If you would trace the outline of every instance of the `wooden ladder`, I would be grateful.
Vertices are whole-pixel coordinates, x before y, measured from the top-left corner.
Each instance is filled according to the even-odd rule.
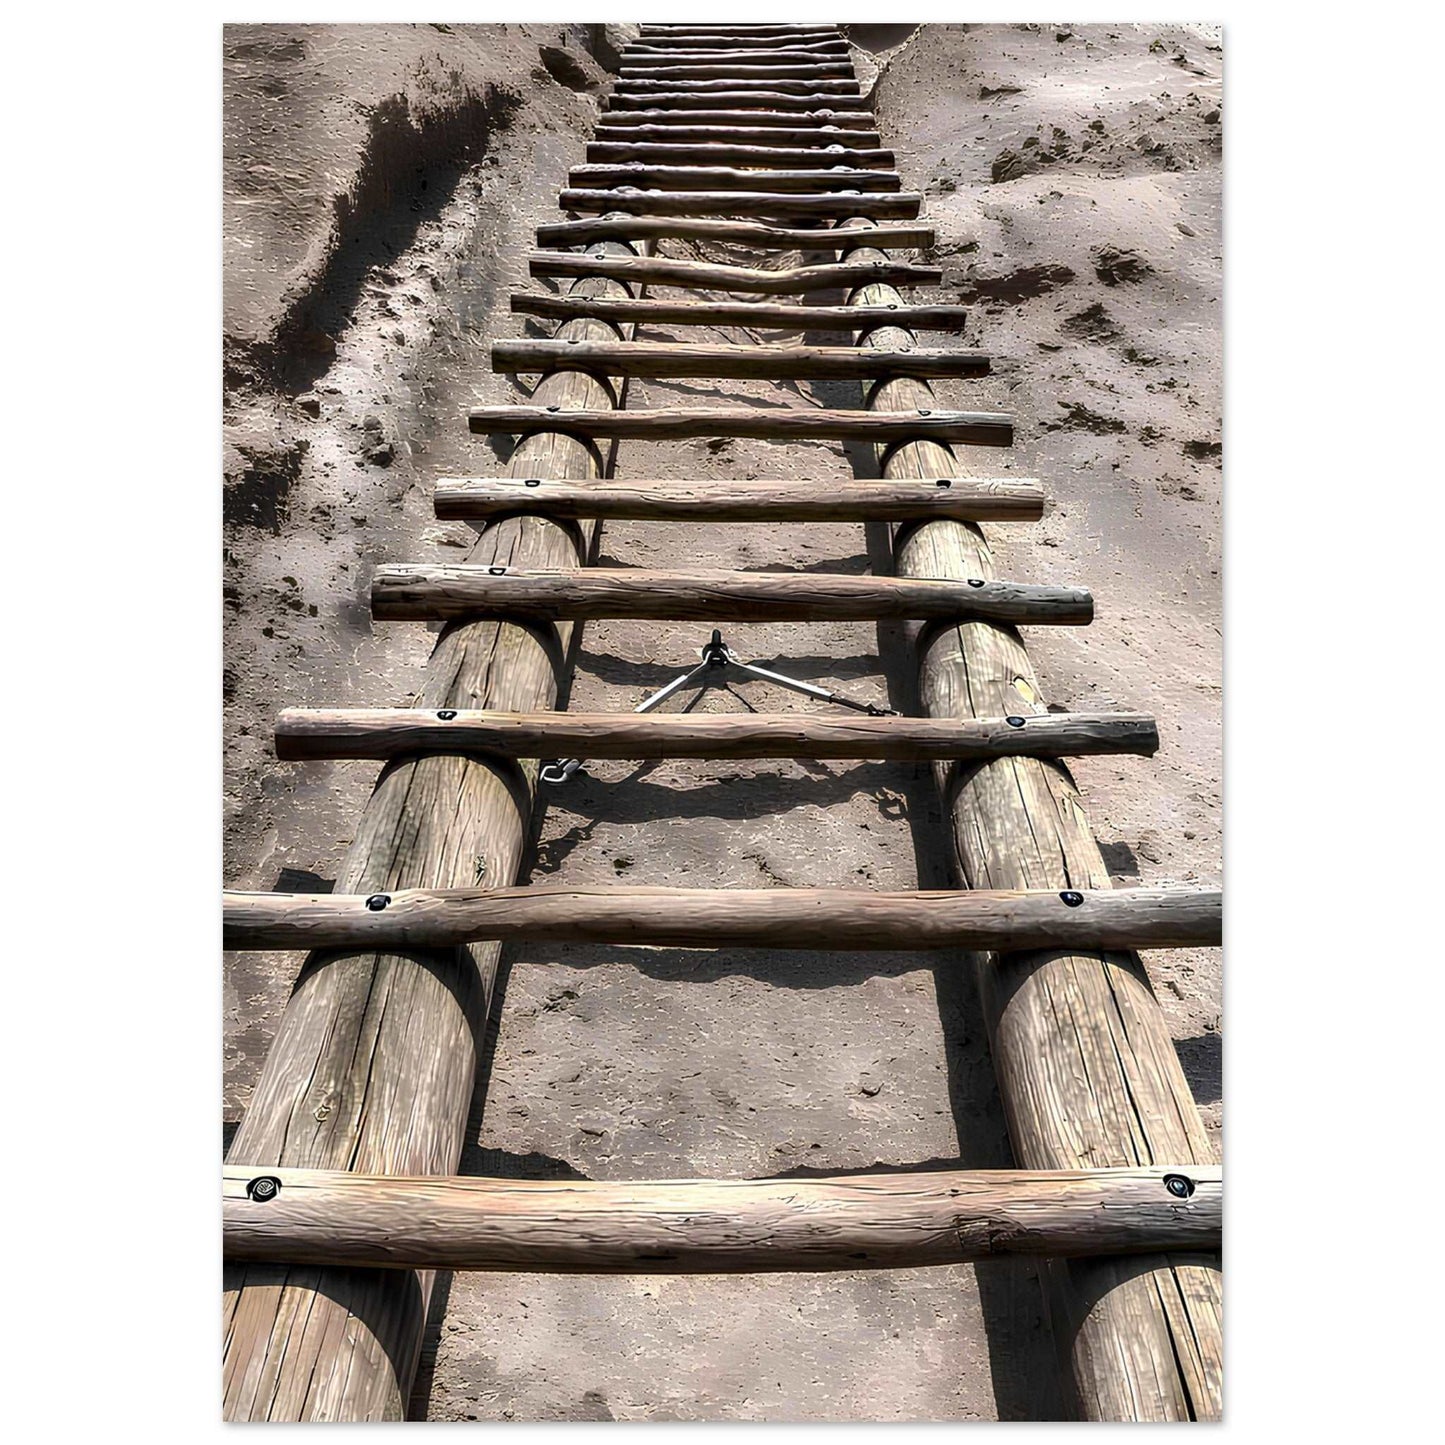
[[[835,26],[642,26],[560,205],[579,218],[538,228],[531,275],[574,279],[566,294],[512,296],[513,312],[558,320],[552,339],[497,342],[494,370],[541,374],[530,405],[476,408],[470,427],[519,438],[504,475],[440,481],[434,510],[484,527],[465,565],[381,567],[371,593],[377,619],[446,619],[414,708],[289,709],[277,721],[278,757],[387,760],[331,895],[226,894],[227,946],[310,949],[223,1172],[226,1306],[224,1409],[228,1419],[399,1419],[405,1412],[436,1270],[735,1271],[901,1267],[1024,1253],[1042,1256],[1048,1309],[1078,1411],[1089,1419],[1215,1419],[1222,1405],[1219,1269],[1222,1178],[1136,949],[1219,943],[1221,895],[1189,889],[1113,889],[1063,757],[1155,751],[1157,727],[1138,714],[1049,714],[1016,625],[1085,625],[1093,603],[1086,590],[997,579],[979,522],[1036,520],[1045,500],[1036,480],[991,476],[949,445],[1008,446],[1009,416],[938,408],[928,379],[986,375],[990,359],[976,352],[919,347],[916,331],[961,332],[964,308],[909,304],[895,286],[941,278],[886,251],[932,244],[918,194],[903,191]],[[698,947],[973,948],[1017,1169],[779,1181],[539,1182],[455,1177],[503,939],[562,939]],[[537,761],[571,751],[601,758],[912,758],[936,763],[956,842],[957,892],[518,887]],[[555,710],[573,624],[597,617],[689,619],[929,619],[916,648],[924,716],[581,714]],[[629,570],[586,566],[600,523],[613,518],[749,522],[882,521],[894,524],[892,576]],[[599,439],[699,436],[854,439],[877,445],[883,476],[824,490],[797,481],[607,480]],[[863,410],[624,409],[629,377],[864,379]],[[854,346],[646,342],[634,334],[645,322],[853,331]],[[672,237],[836,254],[836,262],[777,270],[662,259],[652,243]],[[842,286],[847,305],[643,296],[650,285],[794,298]]]

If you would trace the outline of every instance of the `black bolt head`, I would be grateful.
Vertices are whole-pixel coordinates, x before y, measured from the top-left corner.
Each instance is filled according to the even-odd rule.
[[[1015,715],[1008,715],[1005,720],[1008,725],[1015,728],[1023,728],[1025,725],[1025,718]]]
[[[942,489],[951,489],[951,479],[947,478],[936,479],[936,486]]]
[[[249,1198],[256,1202],[266,1202],[276,1197],[282,1186],[280,1180],[274,1176],[260,1176],[249,1181],[246,1186],[246,1192]]]
[[[367,896],[366,907],[372,911],[383,911],[391,901],[391,895],[383,893],[379,893]]]
[[[985,587],[985,583],[984,579],[971,578],[967,580],[967,585],[977,588]]]
[[[1196,1187],[1194,1181],[1180,1174],[1169,1174],[1164,1177],[1164,1185],[1167,1191],[1176,1198],[1187,1199],[1194,1193]]]
[[[457,711],[452,709],[442,709],[437,711],[437,716],[440,720],[447,721],[455,719],[457,715]]]
[[[1082,893],[1074,890],[1065,890],[1060,892],[1059,896],[1065,905],[1071,907],[1076,907],[1081,906],[1084,901],[1084,897]]]

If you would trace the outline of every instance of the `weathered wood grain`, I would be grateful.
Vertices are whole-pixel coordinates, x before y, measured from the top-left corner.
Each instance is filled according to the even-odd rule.
[[[643,127],[658,128],[680,127],[689,129],[703,126],[782,130],[825,134],[842,131],[866,134],[870,145],[879,143],[879,136],[872,113],[841,111],[823,107],[814,111],[707,108],[692,104],[681,107],[656,106],[648,109],[632,109],[601,114],[596,129],[598,137]],[[850,134],[848,138],[863,144],[861,137]]]
[[[869,620],[885,617],[950,619],[978,617],[1038,625],[1085,625],[1092,620],[1093,598],[1083,589],[978,579],[939,581],[929,579],[831,574],[692,570],[675,572],[632,568],[537,569],[521,570],[472,564],[435,565],[402,563],[380,566],[372,576],[372,613],[378,620],[422,620],[471,618],[484,614],[545,621],[625,617],[664,620]]]
[[[913,483],[868,480],[831,483],[825,490],[815,481],[748,479],[649,480],[619,479],[581,483],[515,478],[464,478],[439,480],[434,487],[434,510],[439,519],[476,520],[532,509],[554,517],[745,522],[829,522],[887,520],[898,521],[945,517],[967,520],[1035,521],[1043,515],[1045,494],[1038,480],[1010,477],[929,479]]]
[[[615,189],[567,189],[562,192],[558,203],[562,210],[603,215],[617,209],[644,215],[687,215],[776,216],[784,219],[835,218],[859,214],[875,219],[914,219],[921,208],[921,195],[915,192],[883,193],[857,196],[841,193],[797,194],[764,190],[721,192],[693,191],[644,191],[625,186]]]
[[[722,90],[712,88],[686,89],[687,82],[671,82],[668,87],[620,93],[614,90],[604,100],[604,110],[609,113],[645,110],[741,110],[748,114],[771,112],[805,112],[819,119],[852,112],[864,118],[869,129],[877,124],[863,97],[813,91],[806,93],[791,93],[780,88],[783,83],[769,89],[751,89],[741,85]],[[696,86],[711,87],[709,82],[692,82]]]
[[[795,170],[771,169],[764,171],[705,165],[655,165],[638,162],[624,165],[581,165],[569,172],[569,186],[587,188],[642,186],[666,190],[752,190],[762,186],[771,191],[803,193],[838,190],[887,193],[901,190],[900,176],[892,171],[853,168],[841,165]]]
[[[593,141],[586,146],[586,159],[592,163],[637,163],[723,166],[738,165],[762,169],[807,168],[833,164],[889,171],[895,164],[894,152],[884,149],[851,147],[820,141],[817,145],[793,147],[721,142]]]
[[[536,234],[538,246],[585,246],[602,240],[677,239],[743,243],[760,249],[777,250],[793,249],[846,252],[850,245],[845,228],[823,229],[777,227],[753,222],[672,217],[620,218],[574,220],[537,227]],[[935,234],[932,228],[891,224],[877,227],[876,245],[897,248],[929,247],[934,243]]]
[[[741,41],[732,49],[724,39],[710,46],[702,43],[693,46],[636,41],[623,48],[622,56],[625,63],[634,64],[655,61],[666,63],[694,59],[719,63],[735,61],[748,64],[762,63],[765,59],[818,58],[847,58],[849,53],[847,43],[841,39],[792,40],[777,42],[767,40]]]
[[[313,954],[305,961],[228,1156],[237,1166],[359,1169],[388,1174],[453,1174],[457,1168],[475,1080],[477,1051],[493,987],[499,944],[444,950],[353,950]],[[402,1418],[419,1351],[432,1283],[431,1275],[237,1263],[225,1271],[223,1411],[227,1420],[396,1420]],[[514,765],[458,755],[396,760],[383,771],[340,870],[336,886],[346,892],[513,882],[522,857],[530,811],[529,778]],[[488,621],[448,628],[438,639],[418,700],[419,705],[534,710],[555,706],[567,628],[550,641],[539,628]],[[485,530],[470,556],[479,563],[572,567],[583,561],[593,527],[559,525],[534,515],[508,518]],[[600,473],[593,450],[571,435],[552,432],[531,436],[508,464],[512,474],[583,479]],[[588,372],[547,377],[538,396],[560,407],[605,408],[617,394]],[[576,319],[557,334],[595,340],[623,334],[600,320]],[[626,287],[607,279],[580,285],[625,297]]]
[[[469,411],[469,424],[473,433],[527,435],[544,428],[559,429],[595,438],[672,438],[730,436],[788,440],[860,440],[887,444],[923,437],[970,442],[977,445],[1006,446],[1012,443],[1012,421],[1008,414],[921,409],[889,413],[823,408],[714,407],[702,408],[636,409],[625,412],[571,410],[554,414],[542,406],[480,406]]]
[[[851,63],[823,59],[798,61],[792,58],[772,58],[745,65],[732,62],[717,63],[679,59],[672,63],[653,64],[651,57],[625,57],[617,78],[623,83],[641,79],[676,80],[726,80],[732,82],[764,79],[768,80],[821,81],[854,76]]]
[[[640,30],[640,39],[650,44],[687,42],[692,43],[710,43],[721,41],[741,47],[766,41],[771,42],[783,37],[793,41],[842,39],[836,26],[818,25],[770,24],[743,26],[680,24],[644,24]]]
[[[921,285],[939,285],[943,272],[938,268],[889,260],[885,262],[820,264],[771,270],[744,266],[662,258],[621,258],[539,250],[528,254],[529,274],[540,277],[603,275],[647,285],[657,284],[781,295],[842,288],[851,289],[874,280]]]
[[[617,300],[610,297],[562,296],[513,293],[510,299],[511,310],[517,314],[558,318],[587,315],[618,322],[795,329],[800,331],[847,330],[907,322],[913,329],[958,332],[966,327],[968,308],[954,305],[905,305],[890,307],[828,306],[794,303],[639,300]]]
[[[600,370],[608,374],[656,378],[854,379],[895,374],[928,377],[981,377],[990,373],[990,357],[974,351],[925,350],[886,352],[827,346],[649,342],[590,343],[523,339],[494,342],[491,355],[493,371],[516,373],[544,372],[569,366]]]
[[[1189,1165],[1178,1169],[1125,1169],[1089,1172],[951,1171],[813,1179],[611,1182],[369,1176],[338,1171],[277,1170],[264,1177],[230,1165],[223,1171],[222,1208],[225,1253],[232,1258],[283,1259],[299,1264],[497,1271],[662,1274],[914,1268],[1018,1254],[1055,1257],[1218,1246],[1223,1204],[1222,1170]],[[1168,1179],[1184,1180],[1188,1198],[1170,1192]],[[257,1177],[267,1179],[266,1199],[255,1198]]]
[[[1072,713],[969,720],[750,712],[725,714],[536,712],[516,713],[476,710],[388,708],[284,709],[275,727],[276,756],[282,759],[385,759],[429,750],[477,752],[524,758],[571,756],[606,758],[858,758],[917,760],[971,759],[1015,755],[1052,756],[1154,753],[1159,742],[1155,720],[1143,714]]]
[[[1142,962],[1133,953],[1056,949],[998,954],[982,959],[980,976],[998,1081],[1016,1159],[1024,1169],[1132,1165],[1175,1159],[1197,1166],[1212,1159],[1210,1145]],[[1098,1420],[1215,1419],[1221,1414],[1223,1361],[1218,1257],[1205,1255],[1050,1263],[1045,1272],[1052,1324],[1068,1363],[1069,1379],[1080,1414]],[[1012,757],[938,775],[952,823],[957,877],[964,888],[1107,888],[1111,882],[1073,781],[1063,763]],[[929,716],[962,717],[1045,708],[1043,691],[1018,632],[981,620],[924,633],[918,655],[920,697]],[[940,520],[909,529],[895,543],[899,576],[992,576],[994,563],[982,530],[968,523]],[[901,480],[975,469],[974,462],[931,440],[898,447],[885,459],[884,476]],[[883,409],[934,404],[925,382],[902,378],[877,388],[870,404]],[[869,333],[867,345],[895,350],[913,343],[908,331],[887,326]],[[877,306],[901,299],[890,286],[864,287],[854,299]]]
[[[765,96],[770,100],[777,95],[813,100],[847,109],[863,109],[865,104],[855,79],[793,79],[770,74],[763,78],[750,78],[734,75],[711,79],[674,79],[622,78],[614,82],[609,98],[648,96],[662,93],[706,96],[729,92],[750,96]]]

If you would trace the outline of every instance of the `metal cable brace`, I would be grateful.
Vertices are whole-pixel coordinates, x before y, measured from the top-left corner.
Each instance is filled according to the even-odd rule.
[[[875,717],[895,716],[896,710],[861,701],[831,690],[740,660],[724,640],[719,629],[714,629],[710,641],[698,650],[701,662],[655,692],[633,710],[638,714],[648,713],[694,681],[702,690],[720,681],[720,674],[731,669],[825,702],[833,703]],[[542,782],[555,785],[564,783],[583,766],[583,760],[576,757],[542,765],[538,776]]]

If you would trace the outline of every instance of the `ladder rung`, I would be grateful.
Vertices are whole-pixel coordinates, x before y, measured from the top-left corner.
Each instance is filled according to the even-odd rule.
[[[1016,756],[1057,757],[1126,754],[1150,756],[1158,749],[1155,719],[1139,714],[1032,714],[1011,720],[841,716],[806,713],[659,714],[550,712],[528,713],[422,708],[334,709],[287,709],[278,716],[275,733],[276,754],[283,760],[385,759],[422,752],[479,753],[531,759],[563,756],[633,759],[705,758],[709,759],[808,758],[938,761]]]
[[[579,296],[575,294],[564,296],[513,293],[510,308],[516,314],[554,318],[593,317],[615,323],[636,322],[715,326],[722,325],[803,331],[842,331],[865,332],[881,326],[897,326],[913,331],[963,332],[968,309],[957,305],[831,306],[780,303],[702,302]]]
[[[724,127],[741,138],[745,129],[771,129],[799,133],[835,134],[841,131],[864,133],[869,137],[868,144],[878,144],[881,138],[871,114],[837,111],[826,109],[804,113],[754,110],[705,109],[690,106],[682,109],[657,108],[600,115],[595,133],[599,139],[620,132],[633,132],[640,128],[673,128]]]
[[[801,228],[774,227],[752,222],[671,217],[630,217],[571,221],[538,226],[536,233],[538,246],[588,245],[602,240],[653,239],[669,238],[744,243],[761,248],[842,251],[859,244],[885,249],[931,247],[936,233],[929,227],[886,224],[873,227]]]
[[[869,192],[896,192],[902,188],[897,172],[843,167],[819,169],[761,171],[707,166],[659,166],[638,164],[621,166],[587,165],[572,168],[568,184],[574,187],[597,188],[635,185],[678,190],[747,190],[763,185],[774,191],[809,192],[848,189]]]
[[[841,66],[840,74],[855,74],[845,44],[832,42],[814,43],[807,46],[786,46],[754,49],[656,48],[634,45],[625,48],[621,56],[624,75],[629,70],[647,72],[681,66],[739,67],[765,70],[775,67],[782,68],[808,65]]]
[[[791,94],[777,89],[761,90],[735,89],[693,91],[681,88],[684,83],[677,82],[675,88],[628,94],[614,91],[603,102],[608,113],[660,110],[687,111],[741,110],[745,115],[787,112],[805,112],[819,119],[852,112],[866,123],[866,128],[876,129],[876,121],[863,97],[832,94]]]
[[[785,169],[835,163],[887,171],[894,166],[895,158],[893,151],[875,148],[849,148],[835,142],[820,144],[811,148],[719,143],[595,142],[586,145],[587,161],[594,163],[650,163],[741,165],[764,169]]]
[[[619,84],[641,80],[674,81],[714,80],[718,81],[817,82],[840,80],[851,80],[856,90],[856,79],[851,63],[837,60],[781,58],[749,64],[687,60],[655,65],[641,58],[625,58],[618,75]]]
[[[722,1274],[937,1266],[1010,1255],[1061,1257],[1218,1249],[1222,1230],[1222,1172],[1218,1166],[1188,1165],[1071,1172],[947,1171],[802,1179],[647,1181],[534,1180],[396,1176],[230,1164],[223,1166],[223,1254],[229,1259],[307,1266],[624,1274]]]
[[[920,213],[922,194],[915,192],[857,194],[837,193],[797,194],[762,191],[711,192],[703,191],[654,192],[624,187],[611,190],[569,189],[562,192],[558,201],[561,210],[600,214],[618,210],[646,215],[690,215],[761,216],[830,218],[913,219]]]
[[[1107,889],[1074,892],[957,890],[920,892],[795,888],[754,890],[542,885],[488,890],[409,890],[367,895],[226,892],[224,896],[224,945],[232,949],[351,947],[443,947],[490,940],[541,940],[655,947],[737,948],[746,947],[855,951],[946,949],[1018,951],[1049,948],[1080,950],[1213,946],[1222,937],[1222,893],[1208,890],[1147,888]]]
[[[620,79],[614,82],[610,97],[647,97],[662,93],[708,96],[722,92],[735,92],[749,96],[778,95],[832,104],[841,102],[844,109],[862,109],[865,104],[856,79],[794,79],[774,77],[752,78],[731,76],[713,79]]]
[[[487,406],[471,409],[468,422],[473,433],[529,435],[546,429],[591,438],[642,439],[734,436],[773,440],[856,440],[881,444],[926,439],[1005,447],[1012,444],[1012,421],[1009,414],[939,410],[889,412],[818,408],[724,407],[565,411],[533,406]]]
[[[695,621],[872,620],[886,618],[981,620],[1013,624],[1086,625],[1093,619],[1093,600],[1087,589],[978,579],[959,581],[869,575],[587,568],[547,570],[525,570],[474,564],[395,564],[379,567],[372,577],[372,614],[380,620],[440,620],[489,616],[541,621],[617,618]]]
[[[875,282],[899,285],[939,285],[944,274],[938,268],[894,261],[825,264],[769,270],[726,264],[652,257],[623,257],[537,251],[528,254],[529,271],[535,277],[579,277],[602,276],[650,284],[784,295],[841,288],[852,290]]]
[[[819,522],[956,520],[977,521],[1033,521],[1043,516],[1045,496],[1038,480],[1011,477],[827,482],[759,479],[689,480],[685,481],[619,479],[590,482],[515,477],[438,480],[434,490],[434,513],[441,519],[478,520],[530,510],[563,519],[670,520],[733,522]]]
[[[908,376],[923,379],[943,377],[977,377],[989,374],[990,357],[980,352],[927,349],[891,350],[845,346],[739,345],[662,342],[606,342],[525,339],[496,342],[492,349],[492,370],[510,373],[548,372],[561,369],[589,370],[603,375],[651,378],[857,379]]]

